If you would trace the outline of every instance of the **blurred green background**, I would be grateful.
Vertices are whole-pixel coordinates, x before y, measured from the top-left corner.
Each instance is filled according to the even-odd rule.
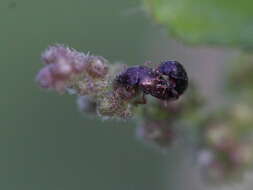
[[[46,190],[93,189],[116,190],[165,189],[163,168],[166,161],[163,155],[138,142],[133,134],[135,129],[132,123],[123,122],[103,121],[85,116],[79,113],[75,104],[75,97],[67,96],[60,96],[56,93],[46,92],[37,86],[34,79],[37,72],[42,66],[40,62],[40,54],[47,46],[56,43],[62,43],[82,51],[102,55],[112,61],[123,61],[129,64],[141,64],[150,56],[145,53],[146,49],[147,31],[154,33],[152,25],[143,12],[139,11],[140,1],[96,0],[45,0],[41,1],[27,0],[12,1],[8,0],[0,0],[0,39],[1,85],[0,106],[1,115],[0,136],[0,189],[9,190]]]

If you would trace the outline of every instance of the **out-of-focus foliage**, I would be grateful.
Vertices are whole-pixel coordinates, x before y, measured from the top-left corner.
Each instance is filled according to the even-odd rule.
[[[220,106],[219,109],[206,115],[206,118],[198,124],[199,128],[198,132],[200,149],[198,157],[198,161],[202,169],[202,174],[209,180],[217,183],[232,182],[239,181],[235,179],[241,179],[249,169],[252,169],[253,153],[252,145],[253,143],[252,139],[253,133],[252,127],[253,119],[252,98],[253,94],[252,87],[252,74],[253,70],[252,63],[252,56],[243,54],[228,66],[227,71],[226,82],[225,86],[227,99],[230,99],[229,104],[224,107]]]
[[[252,168],[253,155],[252,142],[252,124],[253,120],[251,116],[252,112],[251,106],[246,104],[243,102],[239,102],[234,105],[224,110],[211,113],[202,124],[198,125],[200,126],[199,135],[198,139],[200,139],[200,149],[198,155],[198,163],[201,167],[203,176],[211,182],[219,183],[230,182],[236,182],[244,176],[245,172]]]
[[[242,48],[253,48],[253,14],[252,10],[253,4],[252,0],[240,0],[242,1],[228,0],[144,0],[145,6],[154,17],[156,21],[166,26],[169,32],[186,42],[196,44],[208,44],[223,45],[238,46]]]
[[[253,57],[250,55],[246,55],[244,54],[240,56],[233,62],[232,61],[231,69],[228,69],[228,78],[226,82],[227,83],[226,88],[226,89],[230,95],[238,96],[242,99],[247,99],[247,101],[251,101],[252,103],[253,90],[252,86],[253,82],[253,74],[252,76],[253,70]]]

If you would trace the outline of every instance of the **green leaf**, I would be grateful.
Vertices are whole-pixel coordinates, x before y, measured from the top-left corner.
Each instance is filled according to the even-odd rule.
[[[173,35],[188,43],[199,44],[212,44],[219,45],[238,46],[242,48],[253,48],[253,0],[178,0],[144,0],[145,6],[158,22],[166,26],[169,32]]]

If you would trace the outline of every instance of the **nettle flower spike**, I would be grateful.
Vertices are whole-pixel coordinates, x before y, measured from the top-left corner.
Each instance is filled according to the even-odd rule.
[[[102,88],[106,86],[106,84],[96,82],[97,78],[101,80],[106,77],[108,71],[108,67],[107,62],[104,58],[95,56],[86,55],[75,50],[61,45],[57,45],[55,46],[50,46],[42,55],[42,61],[46,66],[39,72],[37,76],[37,80],[40,86],[44,88],[54,89],[59,92],[64,92],[68,90],[75,90],[77,94],[81,95],[94,93]]]
[[[69,93],[79,95],[78,102],[80,110],[88,111],[95,110],[100,116],[108,118],[121,118],[125,119],[130,118],[133,114],[133,108],[140,104],[145,104],[146,102],[145,96],[150,95],[158,99],[168,101],[178,99],[181,94],[182,96],[188,85],[188,79],[186,71],[181,64],[175,61],[167,61],[163,62],[156,68],[152,68],[145,66],[135,66],[127,68],[116,64],[110,64],[105,58],[82,53],[62,45],[54,45],[56,46],[51,46],[42,53],[42,61],[45,66],[41,69],[36,78],[37,81],[40,87],[54,90],[60,93],[68,92]]]

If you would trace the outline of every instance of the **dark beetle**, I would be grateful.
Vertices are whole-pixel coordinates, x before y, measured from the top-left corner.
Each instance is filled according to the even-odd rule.
[[[155,70],[146,66],[135,66],[127,68],[124,72],[117,76],[116,81],[117,84],[126,88],[127,90],[134,89],[137,91],[141,91],[145,94],[149,94],[157,98],[162,100],[166,100],[177,99],[186,89],[188,85],[188,78],[186,73],[182,65],[175,61],[167,61],[161,63]]]

